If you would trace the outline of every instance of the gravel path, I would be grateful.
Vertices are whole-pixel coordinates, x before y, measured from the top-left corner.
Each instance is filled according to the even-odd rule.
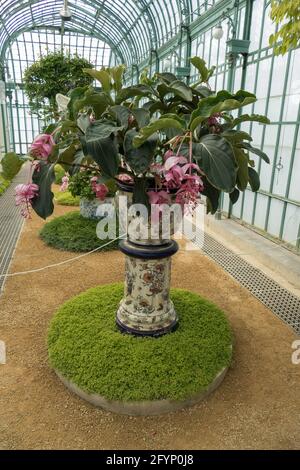
[[[7,349],[7,365],[0,365],[0,449],[242,449],[295,449],[300,448],[299,426],[300,422],[300,367],[291,363],[291,344],[297,338],[284,324],[215,264],[199,252],[181,250],[174,258],[172,285],[197,292],[214,302],[226,312],[235,333],[234,362],[221,387],[205,401],[187,410],[157,417],[130,417],[115,415],[92,407],[67,391],[48,366],[45,339],[49,320],[60,304],[75,295],[93,286],[123,280],[123,255],[119,253],[97,253],[72,263],[33,274],[8,278],[0,302],[0,340],[5,341]],[[74,254],[60,252],[45,246],[36,233],[44,222],[35,217],[26,223],[10,271],[14,272],[37,268],[71,258]],[[55,214],[61,216],[67,209],[58,205]]]

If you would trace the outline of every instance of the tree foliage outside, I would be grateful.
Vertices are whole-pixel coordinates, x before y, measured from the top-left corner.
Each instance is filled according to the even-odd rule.
[[[56,94],[60,93],[66,95],[72,90],[77,87],[83,87],[91,84],[92,77],[84,73],[82,69],[93,66],[85,59],[76,55],[66,54],[60,51],[56,51],[43,56],[26,69],[23,80],[24,86],[24,90],[29,100],[29,105],[32,113],[38,115],[39,117],[47,120],[56,117],[57,111]]]
[[[300,45],[300,0],[272,0],[270,17],[278,26],[278,31],[270,36],[270,45],[275,47],[275,53],[283,55],[291,49],[295,48]]]

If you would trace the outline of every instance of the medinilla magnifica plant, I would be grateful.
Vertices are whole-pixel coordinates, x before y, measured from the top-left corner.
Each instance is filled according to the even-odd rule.
[[[265,116],[242,113],[241,108],[254,103],[256,99],[255,95],[244,90],[231,93],[225,90],[214,92],[209,85],[209,79],[213,72],[202,59],[195,57],[190,60],[199,72],[199,78],[194,85],[189,86],[169,73],[156,74],[152,79],[143,74],[140,84],[125,88],[122,83],[124,67],[86,71],[101,84],[100,92],[90,88],[76,89],[71,92],[67,116],[47,130],[53,137],[55,144],[46,161],[35,154],[40,163],[34,170],[32,181],[40,187],[38,195],[31,200],[32,206],[40,216],[47,217],[53,210],[51,189],[53,168],[56,163],[62,164],[71,174],[83,167],[98,167],[100,178],[117,178],[121,174],[132,182],[135,202],[145,204],[166,202],[169,194],[175,194],[178,203],[194,206],[196,197],[201,193],[207,197],[207,211],[213,213],[217,210],[220,192],[228,192],[233,204],[249,184],[253,191],[257,191],[260,185],[259,178],[250,155],[254,153],[268,163],[269,159],[263,151],[251,145],[252,139],[250,134],[239,129],[242,122],[253,121],[268,125],[269,121]]]

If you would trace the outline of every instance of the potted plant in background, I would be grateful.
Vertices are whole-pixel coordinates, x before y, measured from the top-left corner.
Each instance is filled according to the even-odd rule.
[[[72,55],[59,50],[60,51],[49,52],[45,55],[43,55],[25,70],[23,81],[25,94],[28,98],[31,113],[36,115],[41,119],[48,123],[53,121],[59,119],[59,108],[56,99],[58,93],[65,95],[71,90],[75,88],[89,86],[92,82],[92,78],[83,72],[83,68],[92,67],[88,60],[75,54]]]
[[[220,191],[228,192],[233,204],[249,183],[253,191],[259,190],[259,177],[254,168],[254,162],[250,157],[251,152],[269,162],[265,153],[251,145],[252,137],[238,128],[241,123],[247,121],[255,121],[266,125],[269,121],[265,116],[240,114],[233,116],[233,112],[256,101],[256,96],[243,90],[233,94],[223,90],[216,93],[209,88],[208,81],[213,71],[206,68],[205,62],[199,58],[192,58],[192,62],[199,71],[199,81],[190,87],[170,73],[158,74],[152,79],[144,75],[141,83],[131,87],[122,87],[123,68],[87,72],[101,82],[101,92],[90,89],[76,89],[72,91],[68,105],[70,119],[65,119],[50,129],[57,143],[46,161],[40,158],[34,170],[33,181],[39,188],[30,202],[34,210],[45,219],[53,210],[51,190],[53,165],[59,163],[68,167],[71,174],[81,168],[89,170],[97,165],[103,178],[115,178],[121,189],[132,193],[132,202],[156,209],[159,214],[160,205],[175,200],[183,208],[193,208],[200,193],[207,197],[207,211],[213,213],[217,210]],[[171,264],[171,257],[178,249],[176,242],[170,239],[159,239],[159,243],[154,243],[150,236],[141,240],[130,237],[120,242],[120,249],[126,256],[126,271],[125,294],[117,313],[117,324],[122,331],[142,335],[156,336],[170,332],[176,328],[178,320],[169,296]]]
[[[99,170],[95,169],[85,170],[77,172],[71,177],[65,176],[66,181],[62,184],[65,191],[67,188],[73,197],[79,196],[80,200],[80,213],[84,218],[95,219],[101,218],[98,209],[100,205],[104,203],[109,204],[113,204],[116,190],[116,185],[114,179],[108,179],[104,184],[103,179],[99,174]]]

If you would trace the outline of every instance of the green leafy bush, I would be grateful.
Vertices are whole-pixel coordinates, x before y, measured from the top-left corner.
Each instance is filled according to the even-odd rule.
[[[79,206],[80,199],[77,195],[77,197],[73,197],[69,191],[66,191],[62,192],[56,192],[55,195],[55,200],[58,205],[75,206]]]
[[[37,114],[42,117],[48,114],[53,116],[57,110],[57,105],[55,99],[57,93],[65,95],[76,87],[83,87],[91,84],[92,78],[83,72],[84,68],[93,66],[87,60],[76,55],[66,54],[60,51],[56,51],[43,56],[26,69],[23,79],[24,86],[24,90],[29,100],[29,105],[32,113]],[[41,110],[45,112],[41,116]]]
[[[57,164],[54,169],[55,175],[55,184],[61,184],[62,182],[62,178],[63,178],[65,174],[65,170],[64,169],[61,165]]]
[[[0,173],[0,196],[2,195],[9,186],[10,185],[10,181],[7,180],[3,178],[3,177]]]
[[[177,400],[186,398],[205,390],[223,368],[229,366],[232,358],[232,335],[229,323],[224,314],[219,308],[194,293],[179,289],[171,289],[171,296],[180,319],[179,328],[173,333],[157,338],[144,338],[120,333],[115,324],[115,315],[124,290],[123,284],[113,284],[93,288],[70,300],[61,306],[51,322],[48,338],[49,357],[51,365],[71,381],[86,391],[99,394],[110,400],[122,400],[126,401],[168,399]]]
[[[56,218],[45,224],[40,232],[41,239],[48,245],[55,248],[67,251],[80,252],[87,252],[106,244],[110,240],[101,240],[97,237],[96,230],[98,221],[84,218],[76,211]],[[116,240],[99,251],[105,251],[118,248],[118,240]]]
[[[21,168],[24,162],[15,152],[8,152],[10,153],[6,153],[1,161],[2,170],[2,174],[3,178],[7,180],[11,180],[17,175]]]
[[[109,191],[107,197],[115,195],[116,189],[116,182],[112,179],[99,177],[96,173],[88,170],[86,171],[80,171],[74,174],[70,179],[68,188],[70,192],[74,197],[78,196],[92,201],[95,197],[95,193],[92,188],[91,183],[91,178],[94,176],[98,176],[99,180],[104,183],[107,187]]]

